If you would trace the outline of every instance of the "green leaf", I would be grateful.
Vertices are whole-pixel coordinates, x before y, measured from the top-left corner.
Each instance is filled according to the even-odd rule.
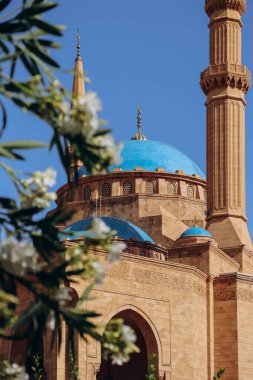
[[[26,8],[18,14],[15,18],[18,19],[25,18],[23,19],[28,19],[35,15],[36,15],[47,12],[48,11],[56,7],[57,5],[57,3],[40,3],[42,4],[38,4],[32,5]]]
[[[7,113],[4,105],[2,101],[0,99],[0,106],[2,113],[2,125],[0,129],[0,136],[1,138],[4,130],[5,130],[7,123]]]
[[[2,146],[0,144],[0,156],[10,159],[18,160],[22,160],[25,159],[21,156],[15,153],[10,150],[6,149]]]
[[[51,66],[56,67],[54,68],[58,68],[60,67],[58,63],[54,60],[45,52],[44,52],[33,43],[28,42],[24,42],[24,43],[28,50],[32,52],[32,53],[36,55],[44,62]]]
[[[44,143],[37,141],[12,141],[14,142],[1,143],[0,146],[4,147],[4,148],[13,150],[14,149],[22,149],[20,150],[27,149],[44,148],[48,146],[46,143]]]
[[[15,209],[17,207],[16,202],[16,201],[10,198],[2,197],[0,197],[0,205],[2,208],[11,209]]]
[[[61,45],[53,41],[42,39],[37,39],[37,42],[41,45],[49,48],[53,48],[57,49],[61,48]]]
[[[64,28],[64,26],[60,25],[53,25],[39,19],[35,18],[31,20],[31,21],[34,26],[36,26],[47,33],[50,34],[57,36],[62,36],[62,31]]]

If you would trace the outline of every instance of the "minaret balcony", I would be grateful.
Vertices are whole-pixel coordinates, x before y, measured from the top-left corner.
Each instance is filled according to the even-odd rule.
[[[205,8],[206,12],[209,17],[216,11],[225,9],[229,9],[237,11],[242,15],[245,12],[246,8],[246,0],[206,0],[205,4]]]
[[[211,65],[201,73],[200,85],[203,91],[206,95],[212,90],[218,87],[223,86],[227,86],[240,89],[243,93],[247,93],[247,92],[251,85],[251,79],[250,72],[245,65],[230,63],[226,63],[222,64],[216,65]]]

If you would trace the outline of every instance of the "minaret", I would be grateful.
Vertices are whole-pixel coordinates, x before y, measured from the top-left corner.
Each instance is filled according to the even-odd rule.
[[[78,29],[77,38],[77,55],[75,61],[74,75],[72,92],[74,96],[83,96],[85,95],[84,78],[83,69],[83,65],[81,56],[80,39],[80,34]]]
[[[201,75],[201,88],[207,96],[206,104],[207,116],[207,227],[222,248],[231,248],[245,245],[252,250],[251,240],[246,223],[245,196],[245,109],[246,103],[244,97],[251,85],[249,69],[241,63],[241,34],[242,24],[241,17],[246,9],[246,0],[205,0],[205,11],[210,19],[209,27],[210,31],[210,65]]]
[[[80,39],[80,34],[78,29],[77,36],[77,53],[75,61],[74,73],[73,84],[72,94],[74,97],[83,96],[85,95],[84,74],[83,71],[83,64],[81,56]],[[68,146],[68,153],[70,157],[70,178],[73,178],[76,172],[79,167],[83,166],[83,162],[75,160],[73,156],[73,150],[72,146]]]

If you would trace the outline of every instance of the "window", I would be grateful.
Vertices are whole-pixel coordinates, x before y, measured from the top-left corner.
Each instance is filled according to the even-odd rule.
[[[204,200],[207,201],[207,191],[204,191]]]
[[[187,197],[191,199],[195,198],[194,197],[194,192],[195,194],[194,187],[192,186],[188,186],[187,191]]]
[[[108,183],[104,183],[102,186],[102,197],[110,197],[111,195],[111,191],[110,184]]]
[[[175,182],[168,182],[168,195],[173,196],[175,196],[177,193],[177,186]]]
[[[91,196],[91,188],[90,186],[86,186],[84,189],[84,200],[90,200]]]
[[[153,194],[154,192],[154,182],[152,181],[147,181],[146,184],[146,193],[149,194]]]
[[[75,201],[76,199],[76,192],[73,190],[71,190],[70,197],[70,201]]]
[[[140,257],[141,256],[145,257],[146,256],[145,251],[141,251],[140,253]]]
[[[122,252],[126,253],[130,253],[130,250],[127,248]]]
[[[123,188],[123,194],[125,195],[132,194],[132,183],[130,181],[126,181],[125,183],[124,181]]]

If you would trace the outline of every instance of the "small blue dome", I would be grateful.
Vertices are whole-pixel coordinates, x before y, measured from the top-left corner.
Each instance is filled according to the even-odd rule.
[[[195,226],[188,229],[184,232],[181,234],[180,238],[189,237],[207,237],[212,238],[212,236],[209,231],[206,230],[206,229],[199,227]]]
[[[144,231],[139,227],[123,219],[115,217],[101,216],[103,217],[98,217],[103,220],[105,224],[109,226],[112,230],[116,231],[114,235],[126,240],[135,239],[138,241],[144,242],[147,241],[154,244],[153,239]],[[73,223],[64,229],[64,233],[69,232],[74,233],[74,236],[62,234],[62,237],[65,238],[67,237],[71,239],[75,239],[82,238],[89,235],[86,231],[92,223],[93,218],[89,217]]]
[[[155,141],[129,140],[124,143],[121,153],[122,161],[120,164],[110,167],[108,171],[112,172],[116,168],[120,168],[124,171],[133,171],[136,167],[140,167],[144,170],[151,171],[155,171],[159,168],[163,168],[167,172],[175,172],[178,170],[183,170],[188,175],[198,174],[203,179],[205,179],[205,175],[195,162],[179,150],[167,144]],[[79,169],[79,175],[88,175],[84,167]]]

